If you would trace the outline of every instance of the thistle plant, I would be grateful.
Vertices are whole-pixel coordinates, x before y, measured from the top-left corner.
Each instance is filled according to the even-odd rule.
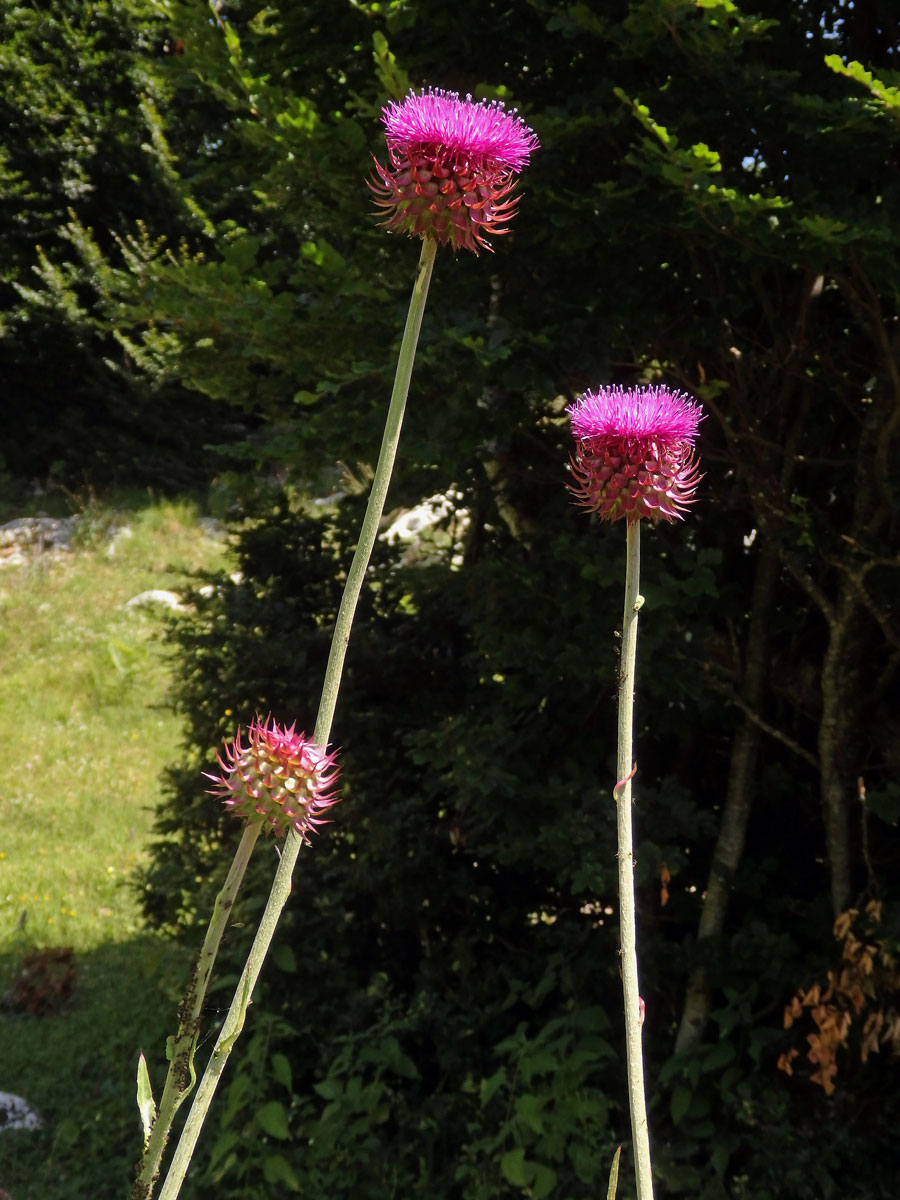
[[[384,166],[375,159],[376,180],[370,183],[378,206],[388,213],[384,227],[477,253],[479,248],[492,249],[485,236],[508,233],[507,224],[514,214],[518,197],[513,194],[516,177],[538,144],[535,135],[500,103],[474,103],[470,97],[461,102],[457,93],[430,90],[420,95],[411,94],[401,103],[393,103],[384,110],[389,166]]]
[[[617,739],[617,781],[612,793],[617,807],[618,879],[620,903],[620,931],[628,1088],[638,1200],[652,1200],[653,1188],[642,1052],[644,1005],[639,989],[635,912],[632,813],[632,781],[636,773],[633,751],[634,685],[639,612],[644,602],[639,590],[641,520],[673,523],[682,517],[692,501],[700,477],[693,448],[702,414],[700,407],[684,394],[657,387],[626,389],[612,387],[584,393],[569,409],[576,448],[571,461],[572,480],[570,488],[578,503],[606,522],[626,521],[626,569],[620,669]]]
[[[193,1062],[202,1010],[216,954],[253,849],[261,832],[271,832],[281,839],[291,830],[303,842],[323,823],[322,813],[335,803],[336,757],[295,732],[295,727],[281,728],[269,718],[264,723],[257,718],[249,728],[245,745],[240,731],[217,757],[222,775],[205,775],[217,785],[209,791],[223,800],[225,807],[244,821],[244,832],[225,881],[217,897],[207,932],[180,1009],[178,1031],[167,1043],[169,1066],[158,1109],[154,1105],[146,1062],[141,1055],[138,1072],[138,1102],[145,1135],[145,1145],[133,1191],[134,1198],[150,1195],[175,1115],[196,1082]]]
[[[387,229],[421,239],[422,245],[387,414],[382,444],[362,525],[335,624],[312,742],[267,724],[254,724],[246,747],[238,737],[221,761],[216,792],[247,824],[227,885],[216,902],[219,924],[211,954],[201,953],[206,979],[249,854],[262,828],[269,826],[284,840],[268,900],[225,1020],[194,1098],[160,1193],[160,1200],[176,1200],[216,1087],[242,1026],[252,993],[290,891],[292,874],[307,833],[319,822],[318,814],[333,802],[334,756],[326,753],[354,615],[383,512],[399,439],[419,334],[438,245],[475,252],[491,248],[488,237],[506,233],[517,202],[513,192],[516,178],[539,143],[534,133],[500,102],[477,102],[454,93],[430,89],[383,108],[388,165],[375,161],[375,177],[369,182]],[[200,1000],[189,991],[190,1022],[175,1040],[182,1082],[196,1039]],[[166,1126],[152,1157],[146,1151],[133,1196],[150,1197],[168,1130]],[[153,1113],[145,1067],[139,1070],[139,1102],[143,1112]],[[187,1091],[176,1083],[179,1102]]]
[[[247,745],[242,744],[240,729],[233,742],[225,746],[225,757],[217,756],[222,775],[204,774],[217,785],[209,791],[223,800],[225,807],[244,820],[247,827],[260,826],[281,838],[291,829],[303,840],[323,823],[322,813],[337,800],[333,789],[339,770],[335,767],[336,753],[328,754],[292,727],[282,729],[269,718],[264,723],[257,718],[249,727]]]

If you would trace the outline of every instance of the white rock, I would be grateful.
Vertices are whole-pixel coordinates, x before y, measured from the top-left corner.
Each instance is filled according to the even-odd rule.
[[[23,1098],[10,1093],[0,1092],[0,1131],[7,1129],[40,1129],[43,1123],[41,1118],[28,1104]]]
[[[107,558],[112,559],[117,552],[117,549],[120,543],[131,539],[135,536],[132,529],[129,525],[124,525],[116,528],[110,533],[107,547],[105,553]]]
[[[176,593],[161,589],[151,589],[138,594],[127,601],[125,607],[129,609],[157,605],[168,608],[173,611],[187,611]]]
[[[393,545],[397,542],[408,542],[414,540],[423,530],[458,511],[455,503],[463,498],[459,493],[452,491],[445,494],[437,494],[426,499],[412,509],[407,510],[394,520],[387,530],[380,534],[380,539]]]
[[[198,520],[198,524],[206,537],[216,540],[221,539],[225,533],[224,527],[218,519],[211,517],[203,517]]]
[[[65,518],[35,517],[18,518],[0,526],[0,547],[28,547],[66,549],[70,548],[72,538],[77,518],[72,516]]]

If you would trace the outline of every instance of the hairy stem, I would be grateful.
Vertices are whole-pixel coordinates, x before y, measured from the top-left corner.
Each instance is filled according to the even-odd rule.
[[[249,861],[261,829],[260,824],[249,824],[245,828],[224,883],[216,899],[204,942],[190,978],[180,1010],[178,1029],[168,1048],[169,1066],[163,1092],[138,1169],[132,1197],[137,1200],[150,1196],[176,1112],[192,1088],[195,1079],[193,1061],[201,1014],[210,977],[221,940]]]
[[[384,507],[399,440],[414,358],[436,252],[436,241],[424,239],[402,341],[380,454],[364,519],[337,616],[314,733],[314,742],[325,748],[329,740],[352,623]],[[176,1200],[217,1085],[232,1048],[241,1031],[250,1000],[281,913],[290,894],[292,873],[303,842],[293,829],[287,835],[262,918],[223,1026],[191,1107],[159,1199]]]
[[[335,625],[314,734],[315,743],[325,747],[329,739],[349,637],[358,600],[384,508],[400,435],[414,359],[432,272],[437,243],[433,239],[424,238],[408,314],[400,349],[393,390],[385,426],[381,450],[359,539],[349,572]]]
[[[618,716],[617,784],[614,793],[617,807],[618,871],[620,911],[621,965],[623,983],[628,1090],[635,1161],[638,1200],[652,1200],[653,1195],[648,1122],[646,1112],[642,1048],[643,1005],[639,991],[636,937],[633,838],[632,826],[633,724],[635,669],[639,610],[644,600],[639,594],[640,554],[640,521],[626,521],[627,537],[625,598],[623,621]]]

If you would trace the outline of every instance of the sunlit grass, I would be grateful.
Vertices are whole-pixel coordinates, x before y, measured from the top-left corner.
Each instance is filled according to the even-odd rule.
[[[0,1090],[22,1095],[42,1112],[46,1126],[39,1133],[0,1133],[0,1183],[18,1200],[52,1200],[128,1195],[127,1168],[140,1149],[133,1072],[140,1049],[158,1063],[174,1016],[176,991],[187,967],[182,949],[143,928],[136,882],[138,869],[146,863],[162,769],[178,757],[180,721],[167,706],[169,666],[161,636],[170,613],[159,606],[126,607],[130,598],[149,589],[184,590],[187,571],[224,565],[227,550],[189,504],[166,502],[124,512],[95,505],[85,515],[71,553],[33,555],[26,564],[0,568],[0,915],[0,996],[5,995],[24,955],[30,950],[66,946],[75,949],[76,978],[72,994],[59,1011],[42,1017],[5,1009],[0,1017]]]

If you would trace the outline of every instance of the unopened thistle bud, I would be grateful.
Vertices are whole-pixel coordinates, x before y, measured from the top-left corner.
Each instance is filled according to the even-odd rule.
[[[431,89],[420,94],[410,93],[401,103],[393,102],[382,111],[390,165],[384,167],[375,159],[377,178],[369,183],[378,204],[388,215],[383,224],[388,229],[478,253],[479,248],[492,249],[484,236],[508,233],[507,223],[514,216],[518,198],[512,195],[516,177],[540,143],[531,129],[512,111],[506,112],[502,102],[461,100],[457,93]]]
[[[340,769],[335,766],[336,753],[330,754],[295,731],[295,725],[282,729],[268,717],[264,723],[257,717],[247,731],[247,744],[242,743],[240,728],[233,742],[226,743],[224,755],[216,755],[223,774],[206,776],[217,785],[209,791],[223,800],[226,807],[247,822],[257,822],[266,826],[278,837],[283,837],[292,826],[304,840],[323,822],[321,814],[338,800],[333,789]]]
[[[578,503],[610,523],[622,518],[631,523],[645,517],[652,522],[681,520],[700,480],[694,446],[702,413],[700,406],[687,395],[661,387],[630,388],[611,387],[585,393],[568,409],[577,446],[571,461],[573,481],[569,486]]]

